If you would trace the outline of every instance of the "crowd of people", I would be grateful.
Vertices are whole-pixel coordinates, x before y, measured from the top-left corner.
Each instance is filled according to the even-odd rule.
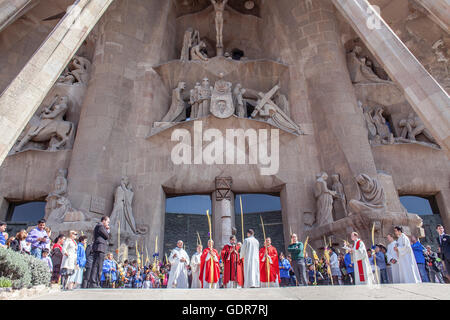
[[[407,237],[400,226],[394,227],[394,232],[386,237],[387,245],[379,244],[368,249],[355,231],[351,235],[353,246],[346,242],[341,249],[326,245],[321,259],[312,248],[312,258],[307,255],[306,244],[299,241],[296,234],[291,234],[291,240],[286,253],[280,252],[271,244],[271,239],[267,237],[263,246],[259,248],[259,241],[255,238],[253,229],[247,230],[247,238],[241,244],[234,235],[230,237],[230,241],[219,252],[214,247],[214,241],[210,239],[205,250],[200,242],[191,258],[184,249],[181,239],[163,263],[156,254],[153,261],[140,259],[118,263],[108,250],[110,234],[109,217],[104,216],[94,229],[94,238],[92,243],[88,245],[86,236],[75,231],[70,231],[67,237],[61,234],[51,241],[51,230],[43,219],[28,233],[23,229],[13,237],[6,235],[6,223],[0,221],[0,246],[25,254],[29,254],[46,262],[52,275],[51,282],[60,284],[65,291],[81,288],[239,288],[303,286],[314,285],[338,285],[437,282],[442,283],[449,282],[450,256],[450,235],[445,234],[443,226],[439,224],[436,228],[439,235],[439,252],[434,252],[428,244],[425,248],[415,236]]]

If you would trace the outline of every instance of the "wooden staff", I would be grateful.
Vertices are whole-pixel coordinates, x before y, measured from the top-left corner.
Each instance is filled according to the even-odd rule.
[[[211,256],[210,262],[211,266],[210,275],[211,273],[210,280],[210,286],[211,290],[213,286],[214,274],[214,260],[212,255],[212,251],[213,249],[211,246],[210,251],[210,258]],[[209,210],[207,210],[207,214],[209,229],[210,237],[211,245],[212,243],[212,229],[211,220],[209,214]]]
[[[379,280],[377,267],[376,260],[376,252],[374,248],[374,253],[372,255],[374,262],[376,278],[377,284],[379,284]],[[374,247],[375,245],[375,221],[372,228],[372,243]]]
[[[242,202],[242,198],[240,195],[240,200],[241,216],[241,221],[242,237],[242,243],[244,243],[244,226],[243,211]]]
[[[266,236],[265,229],[262,216],[260,214],[260,218],[262,226],[264,239],[265,252],[266,256],[266,261],[267,279],[267,285],[269,288],[270,284],[270,263],[269,263],[267,247],[265,241],[266,243]]]

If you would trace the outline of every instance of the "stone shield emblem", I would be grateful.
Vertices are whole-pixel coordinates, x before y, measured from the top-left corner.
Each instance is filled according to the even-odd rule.
[[[235,107],[233,101],[231,90],[232,83],[220,80],[216,82],[212,93],[211,100],[210,112],[215,116],[223,119],[228,118],[233,115],[235,111]]]

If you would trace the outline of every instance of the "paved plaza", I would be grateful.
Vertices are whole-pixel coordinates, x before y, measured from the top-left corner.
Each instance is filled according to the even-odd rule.
[[[434,284],[428,283],[426,284],[392,284],[369,288],[361,286],[333,286],[273,288],[249,289],[206,290],[200,289],[152,289],[148,290],[136,289],[90,289],[59,292],[54,292],[33,297],[32,300],[344,300],[348,299],[354,300],[450,300],[450,285]]]

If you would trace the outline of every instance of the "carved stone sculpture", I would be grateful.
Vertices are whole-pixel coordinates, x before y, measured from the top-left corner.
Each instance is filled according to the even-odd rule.
[[[361,174],[356,177],[356,181],[360,192],[360,200],[353,199],[349,203],[349,208],[352,214],[354,213],[365,214],[384,214],[386,211],[386,202],[385,193],[383,187],[380,182],[376,178],[372,178],[365,174]]]
[[[231,91],[232,84],[221,79],[215,83],[214,88],[212,92],[211,102],[211,106],[210,110],[213,115],[219,118],[225,119],[233,115],[235,111],[235,107],[233,103],[233,99]],[[223,74],[220,75],[223,76]]]
[[[332,183],[331,190],[332,190],[337,193],[336,194],[335,199],[336,197],[336,201],[334,201],[334,207],[335,211],[340,211],[344,212],[345,216],[348,216],[346,197],[343,184],[341,183],[339,174],[334,174],[330,177],[332,178]]]
[[[290,107],[289,102],[286,96],[285,95],[280,93],[278,90],[274,97],[274,101],[277,106],[289,117],[290,117]]]
[[[254,118],[258,115],[265,120],[270,123],[289,132],[293,132],[298,134],[302,134],[300,127],[296,123],[291,120],[289,116],[284,113],[271,99],[280,87],[277,85],[266,94],[259,92],[258,94],[259,98],[256,106],[251,116]]]
[[[422,133],[432,144],[437,144],[430,132],[425,126],[419,117],[414,115],[413,113],[410,113],[408,117],[399,121],[399,127],[402,128],[401,135],[402,139],[407,139],[412,141],[416,141],[416,137]]]
[[[211,0],[212,5],[213,4],[215,12],[215,16],[216,36],[216,47],[219,48],[223,48],[223,24],[224,20],[223,15],[225,8],[226,3],[227,4],[228,0]]]
[[[323,173],[318,174],[314,190],[314,194],[317,200],[317,216],[316,220],[317,220],[319,226],[325,225],[333,222],[332,209],[333,211],[333,199],[336,195],[336,192],[328,189],[327,184],[328,175],[324,171]]]
[[[235,87],[233,91],[233,97],[234,103],[236,110],[236,115],[239,117],[243,118],[247,118],[247,114],[246,105],[245,101],[243,97],[246,91],[239,82]]]
[[[203,41],[199,41],[201,42],[194,46],[193,46],[190,51],[191,55],[191,60],[196,61],[208,61],[208,57],[203,53],[203,50],[206,49],[206,45]]]
[[[78,221],[82,221],[86,220],[84,213],[78,210],[73,208],[70,201],[67,197],[67,169],[59,169],[56,177],[53,189],[48,195],[46,199],[46,205],[45,210],[47,221],[50,225],[62,223],[66,221],[66,218],[76,216]]]
[[[91,62],[87,59],[83,57],[79,56],[74,56],[74,57],[57,81],[57,83],[72,84],[79,84],[86,85],[88,84],[91,65]]]
[[[172,100],[171,105],[168,112],[160,122],[177,122],[182,121],[186,119],[186,109],[184,100],[182,98],[182,91],[185,90],[186,86],[184,82],[179,82],[177,88],[174,89],[172,93]]]
[[[371,113],[372,112],[370,108],[366,106],[366,107],[363,108],[363,112],[368,132],[368,138],[370,141],[374,139],[376,137],[377,133],[377,129],[374,123]]]
[[[14,151],[19,152],[31,141],[41,143],[49,142],[47,150],[55,151],[60,149],[70,141],[74,134],[75,128],[73,123],[68,121],[62,120],[68,109],[68,98],[65,96],[56,96],[52,103],[42,111],[39,117],[33,116],[29,124],[22,134],[17,145],[15,146]]]
[[[191,48],[194,46],[198,45],[200,41],[200,38],[199,31],[188,28],[184,34],[183,45],[180,60],[183,62],[189,61],[190,59]]]
[[[362,53],[362,48],[356,45],[351,52],[347,54],[347,62],[351,79],[353,83],[387,83],[392,84],[391,81],[381,79],[375,74],[371,67],[372,63],[367,57],[360,57],[361,51]]]
[[[110,221],[112,226],[118,227],[120,220],[120,225],[121,231],[130,233],[135,234],[144,233],[140,230],[138,230],[133,214],[132,209],[132,202],[134,195],[133,189],[128,177],[124,176],[121,180],[121,184],[117,187],[114,196],[114,203],[113,210],[110,217]]]
[[[209,79],[205,77],[202,81],[201,88],[200,86],[199,91],[198,102],[199,100],[198,114],[197,118],[200,118],[205,117],[209,114],[210,110],[210,105],[212,93],[213,88],[210,85]]]
[[[379,107],[375,110],[373,117],[372,115],[372,118],[373,122],[377,130],[377,135],[375,138],[376,142],[384,144],[393,144],[395,141],[393,135],[390,130],[385,118],[383,116],[383,112],[384,112],[383,108]]]

